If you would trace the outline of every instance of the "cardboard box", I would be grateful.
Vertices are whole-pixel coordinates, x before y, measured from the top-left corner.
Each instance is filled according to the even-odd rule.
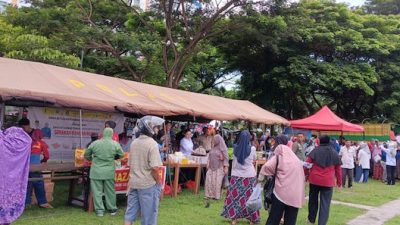
[[[53,195],[55,183],[53,182],[46,182],[44,183],[45,189],[47,202],[49,203],[53,201]],[[32,199],[32,203],[33,205],[37,205],[38,203],[35,194],[34,188],[33,187]]]

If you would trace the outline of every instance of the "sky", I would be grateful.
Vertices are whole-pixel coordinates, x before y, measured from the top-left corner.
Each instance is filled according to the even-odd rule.
[[[350,4],[352,6],[360,6],[364,4],[365,0],[337,0],[337,2],[342,2]]]

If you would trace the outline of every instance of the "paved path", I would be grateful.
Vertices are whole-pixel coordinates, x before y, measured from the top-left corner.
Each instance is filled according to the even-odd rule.
[[[371,206],[356,204],[351,203],[343,202],[332,200],[331,199],[331,203],[334,204],[339,205],[343,205],[351,207],[356,208],[367,210],[371,210],[376,208],[372,206]],[[308,200],[309,197],[308,196],[304,199]]]
[[[343,202],[332,200],[331,202],[332,204],[343,205],[351,207],[356,208],[367,210],[371,210],[375,209],[375,207],[363,205],[350,203]]]
[[[397,200],[393,201],[392,201],[376,208],[372,207],[364,214],[355,218],[347,223],[347,225],[382,225],[389,220],[398,215],[400,215],[400,199]]]

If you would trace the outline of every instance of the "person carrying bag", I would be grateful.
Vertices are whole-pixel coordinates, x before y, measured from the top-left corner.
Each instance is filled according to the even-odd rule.
[[[277,145],[274,151],[274,156],[264,164],[260,172],[260,176],[274,176],[273,180],[266,188],[266,193],[264,197],[270,208],[269,216],[266,225],[279,225],[283,216],[284,220],[284,225],[295,225],[299,209],[302,207],[305,201],[304,187],[305,177],[302,163],[289,147],[287,145],[288,139],[285,135],[280,135],[275,138],[276,145]],[[273,189],[268,186],[272,186],[273,181]]]

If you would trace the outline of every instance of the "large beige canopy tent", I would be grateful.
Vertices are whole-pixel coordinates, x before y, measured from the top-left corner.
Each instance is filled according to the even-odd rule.
[[[16,100],[27,101],[36,101],[49,103],[57,107],[64,107],[111,112],[115,111],[145,115],[149,114],[161,116],[191,116],[198,118],[221,120],[243,120],[257,123],[290,125],[287,120],[277,115],[263,109],[248,101],[227,99],[220,97],[195,93],[147,84],[121,79],[40,63],[4,58],[0,58],[0,96],[2,101]]]

